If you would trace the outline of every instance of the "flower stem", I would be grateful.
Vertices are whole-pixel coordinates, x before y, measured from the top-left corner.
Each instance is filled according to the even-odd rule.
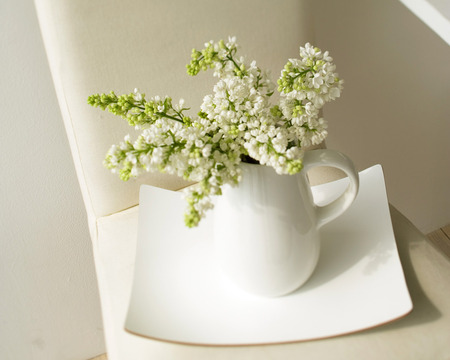
[[[179,118],[174,117],[162,112],[156,112],[156,114],[162,117],[163,117],[177,121],[183,123],[183,120],[181,119],[177,119]]]

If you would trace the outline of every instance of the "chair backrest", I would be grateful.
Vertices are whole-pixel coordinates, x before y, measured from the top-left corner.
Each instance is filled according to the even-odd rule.
[[[137,204],[140,184],[144,183],[170,189],[178,189],[186,185],[179,178],[158,174],[148,174],[125,183],[102,166],[103,159],[110,146],[121,141],[126,134],[134,135],[134,130],[123,120],[113,115],[87,105],[87,97],[92,94],[113,91],[117,94],[130,93],[136,86],[149,97],[156,95],[169,95],[175,100],[183,97],[191,107],[192,115],[197,113],[204,95],[211,93],[214,80],[211,73],[205,73],[193,78],[186,74],[185,65],[189,62],[192,48],[201,48],[206,41],[225,39],[230,35],[235,35],[242,47],[241,54],[256,60],[260,67],[270,69],[275,81],[288,58],[298,57],[298,46],[314,41],[307,1],[289,0],[278,1],[266,0],[187,0],[183,1],[149,0],[122,1],[118,0],[38,0],[36,4],[42,32],[56,89],[88,215],[92,220],[127,208]]]

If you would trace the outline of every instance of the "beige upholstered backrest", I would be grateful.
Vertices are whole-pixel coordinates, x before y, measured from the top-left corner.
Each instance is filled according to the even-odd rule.
[[[145,183],[170,189],[178,189],[186,185],[180,179],[159,174],[150,174],[125,183],[102,166],[102,162],[109,147],[123,139],[125,135],[134,131],[124,120],[86,105],[89,94],[113,91],[119,94],[132,92],[136,86],[149,97],[155,95],[170,95],[176,102],[181,96],[192,109],[192,115],[197,113],[203,96],[211,92],[214,82],[211,71],[192,78],[186,74],[185,67],[189,60],[192,47],[201,48],[206,41],[225,39],[230,35],[235,35],[242,48],[241,54],[247,54],[249,59],[255,59],[261,67],[271,69],[275,81],[288,58],[298,57],[298,47],[308,41],[313,41],[308,10],[305,2],[297,0],[190,0],[186,1],[148,0],[125,1],[121,0],[36,0],[36,5],[58,97],[65,123],[86,207],[91,220],[119,211],[137,204],[140,184]],[[145,24],[137,34],[130,25],[133,21]]]

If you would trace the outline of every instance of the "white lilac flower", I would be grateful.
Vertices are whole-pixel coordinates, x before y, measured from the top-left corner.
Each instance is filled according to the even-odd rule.
[[[129,124],[142,132],[133,144],[129,136],[117,145],[113,145],[108,152],[105,161],[106,166],[125,180],[138,175],[145,171],[158,171],[179,176],[197,183],[184,191],[188,207],[185,219],[187,226],[195,226],[212,206],[211,196],[220,195],[222,186],[226,184],[234,186],[242,180],[240,162],[249,157],[263,165],[271,166],[280,174],[294,174],[301,170],[305,146],[320,144],[327,135],[327,122],[318,116],[321,108],[328,102],[340,97],[343,82],[335,71],[333,60],[327,51],[323,52],[309,43],[299,49],[300,59],[289,59],[278,80],[279,104],[273,105],[270,101],[275,86],[267,72],[258,67],[256,61],[247,62],[243,56],[236,56],[238,46],[233,36],[226,41],[208,41],[202,50],[192,49],[191,62],[187,66],[187,74],[194,75],[203,70],[213,69],[214,76],[218,78],[212,93],[204,97],[197,117],[186,116],[185,101],[181,98],[177,104],[172,104],[172,98],[155,96],[149,100],[137,89],[129,95],[116,96],[113,92],[109,94],[96,94],[89,97],[89,104],[105,109],[127,120]]]
[[[137,101],[142,101],[142,93],[141,95],[139,91],[136,87],[134,90],[134,99]]]

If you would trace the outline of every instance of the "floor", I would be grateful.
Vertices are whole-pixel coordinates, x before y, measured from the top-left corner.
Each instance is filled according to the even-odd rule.
[[[432,232],[427,235],[428,239],[438,248],[450,259],[450,223],[442,228],[436,230]],[[108,355],[104,354],[91,359],[89,360],[107,360],[107,356]]]
[[[443,252],[450,260],[450,223],[442,228],[439,229],[427,235],[427,236],[431,242]]]

